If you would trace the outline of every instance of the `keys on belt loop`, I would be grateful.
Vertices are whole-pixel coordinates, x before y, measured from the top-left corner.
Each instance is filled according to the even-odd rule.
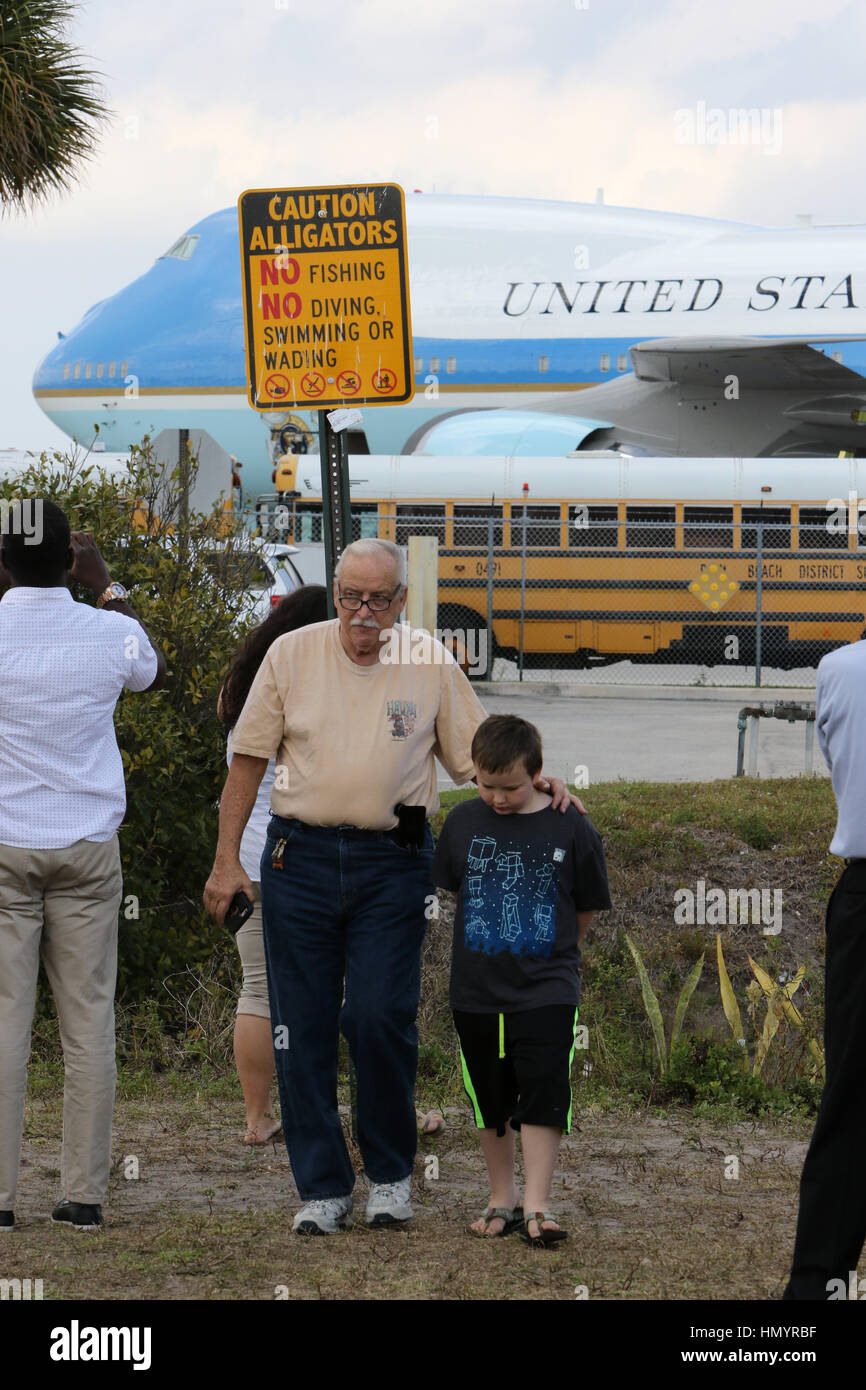
[[[271,856],[272,869],[283,870],[283,857],[287,841],[285,837],[281,837],[274,847]]]

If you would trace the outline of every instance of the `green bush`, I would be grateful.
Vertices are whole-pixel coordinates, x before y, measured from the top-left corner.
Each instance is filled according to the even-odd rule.
[[[722,1102],[733,1102],[747,1112],[758,1115],[770,1112],[789,1113],[793,1110],[803,1113],[814,1113],[821,1090],[804,1079],[786,1087],[772,1086],[744,1066],[744,1050],[732,1039],[720,1042],[705,1038],[688,1037],[681,1040],[673,1050],[671,1065],[665,1079],[669,1095],[692,1104],[716,1105]]]
[[[148,693],[123,692],[115,710],[115,725],[126,777],[127,812],[119,833],[124,884],[120,921],[118,1000],[125,1007],[149,1000],[167,1023],[180,1023],[177,1004],[162,986],[163,979],[205,961],[226,938],[226,931],[205,914],[201,899],[216,847],[218,802],[226,772],[225,735],[215,716],[220,683],[251,616],[241,525],[215,507],[211,514],[185,512],[182,471],[166,476],[147,441],[132,452],[128,481],[123,487],[98,469],[98,456],[41,456],[17,481],[0,481],[0,497],[50,497],[67,512],[72,530],[91,532],[114,577],[130,588],[130,601],[167,658],[168,678],[164,689]],[[93,605],[95,596],[73,584],[73,597]],[[225,543],[228,561],[218,558]]]

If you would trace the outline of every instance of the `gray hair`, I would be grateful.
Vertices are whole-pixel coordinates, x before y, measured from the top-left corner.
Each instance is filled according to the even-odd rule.
[[[334,578],[339,580],[344,559],[348,556],[386,556],[393,562],[400,587],[407,587],[407,566],[406,557],[402,549],[392,542],[385,539],[369,537],[353,542],[345,548],[340,556],[334,571]]]

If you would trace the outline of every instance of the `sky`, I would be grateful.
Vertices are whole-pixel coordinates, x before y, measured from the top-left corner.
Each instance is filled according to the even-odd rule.
[[[88,308],[144,272],[189,226],[235,202],[244,188],[394,181],[408,190],[594,201],[600,187],[606,203],[786,227],[805,212],[816,222],[866,223],[861,170],[866,101],[862,78],[866,7],[855,0],[667,0],[471,0],[248,0],[85,0],[70,35],[100,78],[113,117],[73,190],[36,211],[0,216],[0,448],[63,448],[66,437],[43,416],[32,397],[32,374],[39,361]],[[766,139],[750,145],[684,140],[693,116],[735,109],[763,111]]]

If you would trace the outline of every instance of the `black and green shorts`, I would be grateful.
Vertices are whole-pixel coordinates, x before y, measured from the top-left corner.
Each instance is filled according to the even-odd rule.
[[[453,1017],[460,1044],[464,1085],[472,1102],[477,1128],[495,1128],[500,1137],[505,1135],[507,1121],[517,1131],[522,1123],[559,1128],[563,1134],[570,1132],[572,1107],[570,1075],[576,1040],[578,1009],[571,1005],[554,1005],[513,1013],[472,1013],[454,1010]]]

